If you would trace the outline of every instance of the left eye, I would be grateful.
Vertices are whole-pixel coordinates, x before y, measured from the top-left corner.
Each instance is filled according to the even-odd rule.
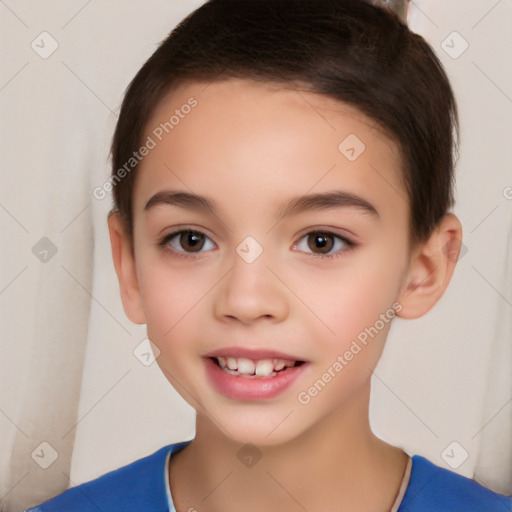
[[[164,243],[168,243],[172,248],[174,250],[178,252],[193,253],[202,252],[206,250],[210,250],[215,248],[213,241],[203,233],[197,231],[186,230],[178,232],[169,235],[165,238]]]
[[[349,241],[341,237],[329,232],[315,231],[308,234],[301,238],[295,246],[296,249],[300,251],[313,253],[321,256],[324,255],[329,255],[344,250],[349,249],[353,244]]]

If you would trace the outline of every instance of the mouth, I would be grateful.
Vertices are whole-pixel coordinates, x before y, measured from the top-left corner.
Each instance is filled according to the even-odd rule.
[[[305,361],[276,358],[254,359],[230,356],[224,357],[209,357],[220,369],[230,375],[252,379],[275,377],[288,371],[292,368],[305,364]]]
[[[245,401],[265,400],[275,398],[282,393],[296,381],[309,365],[308,361],[296,359],[290,355],[274,351],[264,350],[250,350],[237,347],[232,347],[216,351],[203,356],[207,376],[210,382],[218,392],[228,398]]]

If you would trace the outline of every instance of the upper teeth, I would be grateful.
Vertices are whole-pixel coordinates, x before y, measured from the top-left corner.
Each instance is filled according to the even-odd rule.
[[[295,361],[276,359],[277,358],[271,359],[253,360],[245,358],[223,357],[218,357],[217,359],[221,368],[225,370],[230,370],[229,373],[236,373],[244,375],[254,375],[262,377],[270,376],[286,367],[294,367]]]

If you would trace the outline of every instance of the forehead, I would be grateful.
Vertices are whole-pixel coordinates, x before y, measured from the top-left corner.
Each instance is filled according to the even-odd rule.
[[[353,107],[316,93],[243,80],[227,80],[208,84],[200,83],[183,84],[163,99],[147,124],[143,140],[153,140],[154,147],[139,165],[135,187],[134,211],[141,210],[143,201],[163,188],[174,187],[186,188],[207,195],[208,191],[218,191],[221,184],[232,193],[249,199],[260,193],[270,200],[273,193],[294,196],[303,194],[314,188],[332,189],[342,186],[354,193],[397,200],[397,195],[406,200],[401,178],[401,161],[397,145],[376,123]]]

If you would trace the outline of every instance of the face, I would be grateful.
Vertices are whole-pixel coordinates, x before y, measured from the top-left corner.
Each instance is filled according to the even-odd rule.
[[[149,339],[161,350],[157,362],[177,391],[197,410],[201,421],[209,422],[237,441],[266,445],[288,441],[351,408],[368,395],[371,373],[380,357],[404,280],[409,262],[409,209],[400,177],[400,161],[396,146],[373,122],[354,109],[314,93],[291,91],[240,80],[184,85],[164,100],[148,124],[144,139],[155,142],[139,166],[133,196],[135,270],[140,302],[138,318],[146,321]]]

